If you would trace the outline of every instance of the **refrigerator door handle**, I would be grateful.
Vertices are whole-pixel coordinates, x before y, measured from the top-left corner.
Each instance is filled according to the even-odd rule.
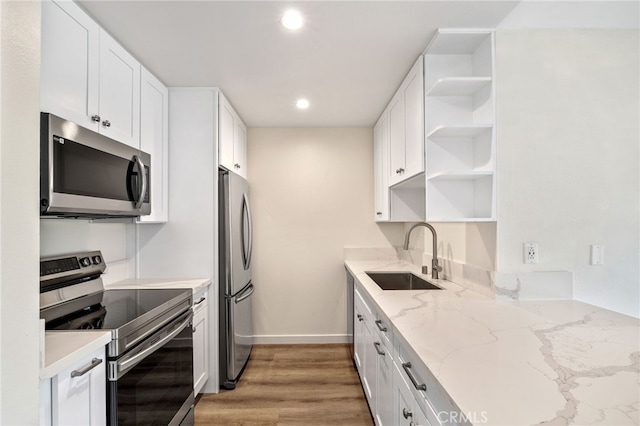
[[[244,269],[248,270],[251,264],[252,248],[253,233],[252,228],[252,220],[250,206],[248,198],[246,193],[243,194],[242,217],[243,223],[241,228],[242,238],[242,249]],[[248,246],[245,246],[245,242],[247,239]],[[244,234],[248,231],[248,236]],[[245,224],[247,229],[246,232],[245,230]]]
[[[235,303],[237,304],[250,297],[253,293],[255,289],[253,284],[249,282],[248,286],[246,286],[244,290],[239,293],[235,298]]]

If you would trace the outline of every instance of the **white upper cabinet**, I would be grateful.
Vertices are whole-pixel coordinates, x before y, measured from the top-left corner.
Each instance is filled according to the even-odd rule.
[[[219,101],[219,165],[227,169],[236,173],[245,178],[247,177],[246,155],[247,133],[246,127],[239,116],[225,97],[220,92]]]
[[[93,116],[98,115],[99,65],[99,45],[100,27],[74,3],[70,1],[43,1],[42,6],[41,90],[41,111],[52,113],[95,131],[99,130],[99,121],[92,120]]]
[[[100,132],[107,136],[120,141],[137,148],[140,140],[140,74],[141,66],[128,52],[103,30],[100,30],[100,71],[99,100]]]
[[[424,57],[425,79],[427,184],[426,189],[426,221],[486,221],[495,220],[495,105],[493,34],[492,30],[441,29],[427,47]]]
[[[160,223],[168,221],[168,96],[168,89],[153,75],[143,67],[141,73],[140,144],[140,150],[151,154],[151,180],[150,184],[151,204],[151,215],[142,216],[138,219],[138,223]]]
[[[43,2],[42,11],[41,110],[57,115],[131,146],[138,148],[140,143],[140,64],[104,31],[78,6],[70,1],[48,1]]]
[[[389,114],[386,109],[376,124],[374,128],[374,204],[375,210],[374,221],[389,221],[389,194],[388,181],[389,177],[388,172],[390,167],[389,164]]]
[[[389,178],[389,185],[394,185],[407,180],[424,172],[425,168],[424,153],[424,94],[423,61],[421,56],[409,72],[388,106],[389,116],[390,171]]]

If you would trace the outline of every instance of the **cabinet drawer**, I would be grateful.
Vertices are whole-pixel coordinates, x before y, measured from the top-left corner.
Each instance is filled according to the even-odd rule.
[[[418,404],[432,424],[440,425],[442,423],[438,419],[447,419],[447,425],[455,425],[454,419],[461,418],[454,413],[460,412],[446,392],[428,369],[417,358],[414,353],[408,351],[404,345],[399,342],[396,347],[395,362],[401,377],[405,380],[415,397]]]

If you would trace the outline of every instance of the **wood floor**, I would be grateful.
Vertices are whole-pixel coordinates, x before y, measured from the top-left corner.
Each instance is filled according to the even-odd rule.
[[[372,426],[373,422],[357,373],[350,358],[348,345],[327,345],[254,345],[249,362],[236,389],[232,391],[222,391],[218,394],[205,394],[200,397],[195,408],[195,426],[212,425],[331,425]]]

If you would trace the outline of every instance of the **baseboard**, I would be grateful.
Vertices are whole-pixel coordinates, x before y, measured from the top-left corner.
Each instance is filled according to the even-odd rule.
[[[348,343],[350,340],[350,336],[343,334],[337,335],[254,335],[254,344],[321,344],[344,343]]]

